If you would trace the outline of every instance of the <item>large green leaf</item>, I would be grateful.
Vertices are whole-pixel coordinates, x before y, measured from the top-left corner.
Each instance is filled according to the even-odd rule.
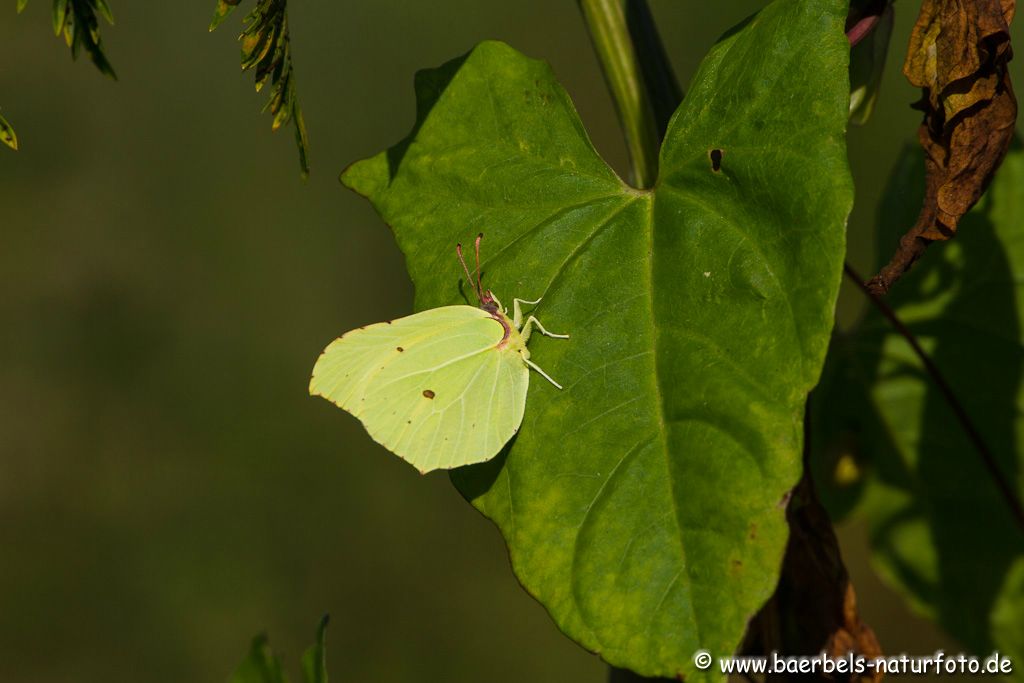
[[[592,148],[570,100],[547,66],[498,43],[482,43],[467,56],[417,76],[418,116],[412,135],[388,151],[353,166],[343,176],[343,182],[369,198],[394,231],[416,287],[417,309],[473,300],[460,278],[453,248],[482,230],[485,282],[502,299],[545,297],[535,312],[550,329],[572,333],[569,343],[533,337],[532,357],[566,387],[563,392],[533,377],[522,430],[496,461],[453,473],[460,491],[503,530],[516,574],[568,635],[614,664],[649,675],[715,676],[695,669],[690,658],[699,647],[721,656],[735,651],[748,621],[774,590],[786,538],[784,497],[800,476],[803,404],[820,371],[832,323],[852,194],[843,141],[848,102],[845,1],[778,0],[719,42],[705,60],[666,136],[658,185],[646,193],[623,184]]]
[[[829,412],[814,440],[822,444],[821,459],[827,463],[819,478],[833,510],[840,513],[859,501],[869,523],[874,557],[881,574],[921,611],[934,618],[975,654],[988,654],[994,647],[1024,662],[1024,532],[1014,522],[1009,507],[951,409],[906,341],[874,310],[850,336],[836,338],[818,413]],[[983,201],[965,217],[955,240],[935,247],[893,289],[887,301],[928,352],[986,442],[1008,484],[1024,497],[1024,386],[1024,330],[1024,152],[1018,143],[1010,152]],[[894,174],[879,215],[882,259],[917,214],[924,186],[923,161],[919,148],[906,152]],[[862,475],[846,478],[846,487],[833,476],[836,457],[861,459],[857,467],[839,467]]]

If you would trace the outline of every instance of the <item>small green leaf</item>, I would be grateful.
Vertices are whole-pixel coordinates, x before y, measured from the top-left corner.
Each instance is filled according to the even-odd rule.
[[[56,36],[62,36],[71,53],[72,59],[76,59],[80,51],[85,51],[100,72],[116,80],[116,73],[103,51],[97,12],[113,25],[113,16],[109,7],[105,0],[53,0],[53,27]]]
[[[1016,661],[1024,657],[1024,534],[956,415],[905,339],[877,311],[871,311],[853,334],[837,339],[829,356],[837,378],[815,402],[835,415],[830,424],[819,423],[811,443],[821,444],[826,459],[833,443],[846,438],[862,473],[856,511],[869,522],[874,561],[881,575],[920,612],[933,618],[973,653],[986,654],[996,648]],[[1011,148],[982,201],[961,220],[956,240],[932,247],[885,299],[924,347],[992,453],[1003,478],[1019,497],[1024,497],[1024,412],[1024,271],[1024,150],[1018,142]],[[879,251],[883,260],[920,209],[925,182],[922,152],[916,145],[901,158],[879,211]],[[836,496],[835,482],[819,474],[822,493],[833,510],[850,508],[853,501]],[[1015,666],[1016,680],[1024,680],[1024,671]]]
[[[278,42],[279,35],[284,30],[284,22],[279,22],[268,27],[263,31],[251,36],[243,34],[242,45],[242,69],[247,70],[255,66],[268,55],[270,51]]]
[[[18,141],[14,129],[4,117],[0,114],[0,142],[14,150],[18,150]]]
[[[735,652],[750,619],[774,591],[786,542],[785,496],[799,479],[805,395],[817,382],[831,330],[852,191],[844,150],[849,98],[845,0],[777,0],[719,42],[707,56],[666,134],[658,183],[652,191],[639,191],[622,183],[592,147],[568,96],[547,67],[497,42],[482,43],[465,57],[417,75],[418,120],[410,136],[389,150],[349,167],[342,182],[368,197],[394,232],[416,287],[417,310],[465,302],[452,246],[483,232],[485,284],[503,299],[544,297],[536,315],[573,332],[569,343],[540,339],[530,345],[533,359],[566,386],[562,392],[540,381],[531,387],[521,429],[507,451],[488,464],[454,470],[453,481],[472,503],[498,524],[508,544],[514,569],[525,588],[543,603],[564,632],[614,665],[648,676],[684,677],[689,683],[720,678],[693,666],[692,654],[701,647],[720,657]]]
[[[316,643],[307,649],[302,658],[302,666],[304,683],[328,683],[328,677],[326,665],[326,650],[325,643],[327,626],[329,622],[329,615],[325,615],[322,619],[317,630]]]
[[[284,673],[281,663],[271,650],[266,635],[260,635],[253,639],[248,656],[241,663],[229,679],[229,683],[287,683],[287,679]]]
[[[27,6],[28,0],[17,0],[17,13],[21,13],[25,8]]]
[[[65,24],[68,14],[69,0],[54,0],[53,5],[53,27],[55,35],[60,36],[65,29]]]
[[[110,25],[114,25],[114,17],[108,5],[105,0],[93,0],[94,7],[95,7]]]
[[[294,127],[296,145],[299,152],[301,174],[303,178],[308,178],[310,170],[308,156],[308,139],[304,119],[297,101],[294,105],[292,118]]]
[[[253,639],[248,655],[239,665],[229,679],[229,683],[287,683],[287,678],[279,658],[271,650],[266,635],[260,635]],[[301,659],[304,683],[329,683],[326,667],[326,629],[330,618],[326,614],[319,623],[314,644],[306,650]]]
[[[209,31],[213,31],[238,7],[238,2],[227,2],[224,0],[218,0],[218,3],[213,18],[209,27]]]

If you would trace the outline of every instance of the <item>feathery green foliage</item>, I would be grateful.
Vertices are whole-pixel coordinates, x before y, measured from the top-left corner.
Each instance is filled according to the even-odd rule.
[[[307,133],[296,93],[292,65],[286,0],[258,0],[257,5],[243,21],[244,28],[239,38],[242,44],[241,64],[243,70],[255,69],[255,86],[258,93],[269,81],[271,85],[270,99],[263,109],[273,116],[272,129],[276,131],[291,120],[294,127],[301,171],[304,178],[309,174]],[[219,0],[209,30],[214,31],[239,4],[242,0]]]
[[[84,50],[90,57],[95,66],[103,73],[116,80],[117,76],[103,50],[97,14],[101,15],[110,25],[114,24],[113,15],[105,0],[53,0],[53,26],[55,35],[62,36],[71,50],[72,58],[76,60],[80,51]],[[18,0],[16,10],[20,13],[26,7],[28,0]]]
[[[1,142],[12,149],[17,150],[18,146],[17,138],[14,129],[4,117],[0,114],[0,142]],[[21,0],[20,5],[27,0]]]

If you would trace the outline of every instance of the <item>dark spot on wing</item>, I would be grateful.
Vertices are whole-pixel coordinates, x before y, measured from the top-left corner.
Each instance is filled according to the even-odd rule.
[[[721,166],[723,155],[723,151],[720,149],[713,149],[709,151],[709,156],[711,163],[712,172],[718,172],[721,170]]]
[[[422,392],[424,397],[428,398],[429,399],[433,399],[436,395],[434,391],[427,389]]]
[[[404,348],[399,346],[400,347],[396,347],[396,350],[399,352],[404,352]]]

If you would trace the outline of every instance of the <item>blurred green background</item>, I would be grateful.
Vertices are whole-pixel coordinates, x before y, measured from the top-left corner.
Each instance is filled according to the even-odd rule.
[[[50,28],[49,3],[34,0],[20,17],[11,1],[0,17],[0,107],[19,133],[21,152],[0,152],[0,682],[17,683],[80,681],[225,681],[255,633],[265,630],[293,667],[324,611],[333,615],[328,641],[332,681],[601,681],[602,663],[564,638],[512,577],[499,533],[461,499],[443,474],[422,477],[372,443],[355,420],[306,393],[308,373],[322,346],[347,328],[410,313],[412,291],[390,233],[364,201],[337,184],[340,169],[404,137],[414,118],[413,72],[460,55],[481,39],[501,38],[529,55],[548,59],[573,97],[598,149],[622,173],[626,157],[611,104],[574,2],[460,0],[290,3],[297,86],[311,135],[313,175],[300,182],[290,131],[272,135],[249,76],[239,74],[238,13],[212,36],[206,30],[215,2],[166,3],[110,1],[118,24],[101,30],[120,82],[105,80],[84,58],[75,64]],[[875,202],[902,143],[912,140],[919,116],[906,106],[917,96],[898,72],[915,5],[900,3],[892,57],[876,117],[849,137],[859,200],[850,225],[851,259],[869,271]],[[876,581],[869,570],[863,531],[855,525],[840,530],[866,620],[875,627],[887,652],[957,649]],[[651,2],[683,86],[716,36],[763,3],[737,0],[706,3],[661,0]],[[846,292],[841,317],[851,321],[862,302]]]

